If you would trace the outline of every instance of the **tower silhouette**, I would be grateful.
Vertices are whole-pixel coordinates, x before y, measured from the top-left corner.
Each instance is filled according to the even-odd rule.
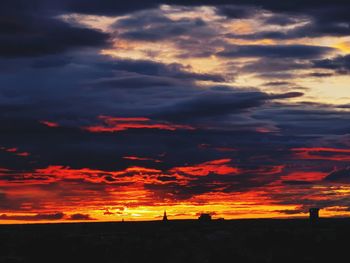
[[[165,210],[164,212],[163,218],[163,222],[169,221],[168,220],[167,215]]]
[[[319,219],[319,210],[321,209],[317,208],[310,208],[309,211],[309,218],[311,222],[317,222]]]

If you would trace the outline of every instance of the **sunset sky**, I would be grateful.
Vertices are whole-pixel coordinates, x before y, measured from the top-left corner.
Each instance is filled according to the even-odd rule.
[[[166,209],[169,219],[197,218],[200,213],[212,213],[214,218],[258,218],[305,217],[310,207],[322,207],[320,214],[325,217],[350,216],[350,1],[297,0],[291,1],[269,0],[143,0],[114,1],[110,0],[4,0],[0,5],[0,223],[145,220],[159,220]]]

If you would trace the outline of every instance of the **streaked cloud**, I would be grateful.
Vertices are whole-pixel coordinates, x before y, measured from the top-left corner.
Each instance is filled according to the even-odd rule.
[[[350,206],[349,169],[349,71],[350,35],[349,4],[339,1],[297,0],[290,4],[277,1],[206,0],[196,1],[167,0],[127,1],[64,0],[47,2],[39,0],[34,3],[14,0],[0,5],[0,36],[0,222],[31,222],[157,219],[164,208],[172,218],[192,218],[202,212],[210,212],[219,217],[240,218],[304,216],[310,206],[322,207],[326,216],[348,215]]]

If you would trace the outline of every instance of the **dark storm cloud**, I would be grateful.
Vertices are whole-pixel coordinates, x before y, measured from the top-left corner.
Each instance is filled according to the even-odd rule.
[[[213,92],[207,92],[195,85],[183,87],[171,86],[172,90],[165,100],[161,98],[161,103],[152,103],[152,111],[143,106],[142,94],[133,94],[128,91],[128,96],[119,98],[108,92],[100,97],[98,93],[93,93],[89,89],[89,97],[85,97],[83,93],[84,87],[70,84],[60,86],[60,93],[72,95],[76,91],[79,96],[75,97],[59,97],[55,99],[56,104],[51,102],[43,103],[43,99],[48,100],[48,94],[41,92],[36,94],[34,98],[39,98],[40,103],[21,103],[17,105],[13,102],[3,108],[1,129],[3,133],[0,142],[8,147],[13,146],[21,147],[32,154],[28,159],[7,155],[2,160],[0,166],[16,169],[20,168],[30,170],[34,167],[41,168],[54,164],[61,165],[66,165],[76,168],[86,167],[109,170],[122,169],[134,164],[120,158],[131,155],[151,157],[157,159],[165,152],[164,164],[149,164],[155,168],[160,167],[167,168],[187,162],[201,162],[222,157],[223,153],[212,151],[198,153],[198,144],[208,142],[221,146],[236,147],[238,142],[250,143],[263,140],[261,136],[253,132],[238,137],[239,132],[232,138],[232,132],[226,133],[220,131],[214,134],[205,132],[180,131],[176,132],[148,130],[128,131],[115,134],[91,134],[81,131],[79,127],[88,125],[100,114],[109,114],[113,116],[122,116],[126,114],[139,117],[146,114],[150,117],[176,120],[180,122],[185,121],[212,118],[216,120],[198,122],[203,127],[215,125],[219,130],[229,128],[227,124],[232,122],[232,126],[239,127],[253,131],[260,122],[253,119],[245,119],[237,114],[245,110],[261,110],[265,102],[274,99],[288,98],[302,95],[298,94],[270,95],[260,92],[234,91],[230,88]],[[187,71],[181,67],[145,61],[121,61],[111,62],[106,59],[81,61],[75,57],[74,63],[80,63],[80,67],[89,72],[84,73],[94,80],[99,80],[123,71],[151,77],[168,75],[174,78],[187,78]],[[289,112],[284,115],[283,107],[278,106],[272,114],[267,112],[262,114],[265,119],[271,119],[271,116],[276,116],[276,123],[282,127],[289,125],[300,134],[306,129],[302,125],[309,123],[312,117],[305,112],[299,114],[294,118],[300,118],[300,122],[292,118],[294,112]],[[76,74],[72,65],[67,65],[63,75],[57,74],[61,69],[55,68],[49,75],[57,78],[70,80],[67,74],[72,72],[79,80],[86,77],[80,73]],[[50,117],[49,120],[63,125],[63,127],[49,128],[39,123],[40,120]],[[325,125],[320,120],[313,128],[319,132],[329,128],[333,125]],[[152,102],[159,91],[149,86],[147,93]],[[333,128],[343,125],[333,116],[326,120],[334,123]],[[120,106],[124,100],[137,101],[125,106],[122,115]],[[101,105],[92,107],[93,103],[101,98]],[[242,119],[239,126],[235,118]],[[58,110],[63,113],[54,115]],[[234,118],[227,115],[236,114]],[[31,90],[27,87],[29,95]]]
[[[170,120],[188,120],[192,119],[227,115],[228,114],[241,112],[247,109],[260,106],[264,104],[267,101],[275,99],[282,99],[302,96],[302,93],[294,92],[283,94],[271,95],[261,92],[229,92],[215,93],[210,93],[204,94],[194,98],[174,105],[168,108],[164,108],[161,113],[154,115],[157,117],[164,118]]]
[[[231,4],[231,9],[239,8],[242,5],[241,9],[249,6],[267,9],[275,12],[294,13],[302,13],[318,16],[325,21],[332,21],[339,22],[348,21],[349,18],[347,12],[349,5],[349,1],[339,0],[332,1],[326,0],[298,0],[288,3],[272,0],[209,0],[146,0],[141,2],[137,0],[131,0],[127,2],[108,0],[99,1],[97,0],[56,0],[48,2],[41,0],[35,0],[30,2],[22,0],[15,0],[11,1],[7,1],[1,5],[5,13],[22,11],[21,12],[27,11],[35,12],[42,11],[54,13],[70,12],[101,15],[110,15],[114,16],[129,13],[140,10],[154,8],[161,4],[192,6],[199,6],[204,5],[217,6],[225,11]],[[328,16],[324,16],[325,12]]]
[[[113,171],[135,165],[135,162],[122,161],[122,156],[131,155],[151,157],[161,159],[164,163],[148,163],[147,167],[166,170],[176,166],[181,166],[185,163],[194,164],[229,156],[235,160],[232,164],[247,169],[251,169],[273,164],[283,164],[291,158],[288,147],[305,146],[309,139],[304,137],[273,135],[275,134],[260,134],[255,132],[209,131],[188,131],[170,132],[141,130],[137,131],[130,131],[107,135],[103,134],[89,134],[76,130],[65,134],[52,128],[52,132],[47,132],[44,137],[35,133],[30,136],[31,140],[26,144],[32,144],[31,148],[34,154],[41,157],[39,163],[31,164],[40,167],[45,167],[51,164],[58,164],[78,168],[104,169]],[[257,169],[255,173],[242,173],[241,176],[233,175],[229,177],[212,174],[205,178],[200,178],[186,186],[181,186],[176,183],[168,186],[153,185],[148,188],[157,192],[169,189],[169,193],[173,193],[174,198],[184,199],[189,198],[197,193],[205,193],[218,190],[225,186],[225,192],[245,191],[277,179],[264,176],[266,180],[261,181],[261,172]],[[17,136],[8,135],[1,139],[8,142],[18,143],[22,145],[25,140],[19,141]],[[215,146],[220,147],[234,147],[240,150],[236,152],[221,152],[214,149]],[[213,145],[213,149],[202,150],[197,147],[202,143]],[[288,123],[288,115],[281,115],[276,107],[275,115],[279,115],[283,122]],[[304,113],[296,116],[298,118],[304,118],[306,123],[311,118]],[[299,124],[291,118],[290,125],[294,126]],[[324,129],[324,124],[320,124],[318,130]],[[6,167],[7,163],[1,163],[0,166]],[[18,169],[18,165],[12,168]],[[332,121],[333,125],[338,124]],[[301,122],[300,126],[305,125]]]
[[[168,4],[194,6],[206,5],[217,6],[224,5],[224,9],[228,5],[258,6],[272,11],[285,12],[313,12],[318,9],[326,11],[330,9],[337,10],[343,10],[344,15],[337,15],[333,12],[334,16],[340,20],[344,17],[346,8],[350,5],[347,1],[341,0],[330,1],[328,0],[297,0],[290,3],[281,2],[274,0],[233,0],[185,0],[146,0],[141,3],[137,0],[131,0],[127,2],[118,2],[110,0],[99,1],[95,0],[65,0],[60,2],[64,9],[74,12],[104,15],[117,15],[134,11],[155,7],[160,4]]]
[[[283,210],[275,210],[275,212],[277,212],[288,215],[294,215],[302,213],[304,213],[308,212],[307,209],[298,209],[290,210],[287,209]]]
[[[299,21],[298,20],[296,17],[295,17],[284,15],[278,14],[280,15],[276,14],[265,19],[264,22],[265,23],[269,25],[276,25],[283,26],[292,25]]]
[[[286,134],[299,134],[320,136],[323,135],[342,135],[346,134],[349,127],[348,123],[350,116],[349,112],[340,112],[335,110],[333,106],[324,104],[314,104],[300,103],[302,104],[287,105],[279,104],[275,105],[270,108],[266,108],[259,111],[255,111],[253,115],[258,119],[263,119],[267,118],[276,123],[277,127]],[[332,127],[326,124],[332,122]]]
[[[252,63],[247,63],[242,66],[239,70],[244,73],[265,74],[266,78],[268,78],[270,74],[273,78],[279,77],[279,76],[283,79],[288,78],[292,78],[290,72],[296,70],[301,70],[310,68],[310,62],[306,61],[295,58],[266,58],[262,57]],[[281,76],[282,74],[286,74],[285,78]],[[273,77],[275,73],[276,77]]]
[[[58,54],[60,55],[46,56],[34,59],[33,60],[30,66],[31,66],[34,68],[45,68],[58,67],[62,67],[67,65],[73,62],[73,58],[72,58],[68,56],[63,56],[62,54]]]
[[[339,206],[343,206],[348,207],[350,203],[350,200],[348,196],[332,196],[332,194],[328,194],[323,193],[320,195],[318,195],[311,190],[310,191],[310,186],[306,186],[302,187],[300,186],[296,186],[302,191],[295,191],[297,189],[294,189],[295,193],[289,194],[291,193],[276,193],[271,196],[280,200],[277,204],[290,205],[297,205],[302,211],[306,212],[313,207],[324,208],[328,208],[329,210],[334,209],[339,209]],[[310,198],[305,198],[306,193],[312,195],[308,197]],[[329,199],[324,199],[325,196],[329,197]]]
[[[143,11],[136,13],[131,16],[117,20],[110,28],[116,31],[117,37],[129,40],[140,41],[153,41],[168,40],[187,35],[197,36],[198,40],[201,36],[209,35],[211,31],[208,24],[204,20],[197,18],[193,19],[189,18],[171,19],[158,10],[150,10],[148,11]],[[123,30],[123,32],[119,31]]]
[[[280,5],[274,1],[261,2],[257,1],[222,1],[218,2],[210,1],[148,1],[141,3],[116,3],[112,1],[53,1],[49,3],[39,0],[30,5],[24,1],[17,0],[3,4],[3,13],[7,14],[0,21],[5,33],[1,35],[0,55],[11,57],[26,56],[35,56],[62,52],[81,47],[94,47],[106,44],[108,37],[105,33],[90,29],[76,27],[53,18],[56,14],[64,14],[70,12],[113,15],[118,15],[155,7],[162,3],[194,6],[206,4],[218,7],[219,12],[234,16],[238,13],[243,16],[253,14],[258,10],[256,6],[278,12],[298,12],[302,15],[315,16],[309,24],[293,30],[299,32],[263,32],[250,36],[257,39],[267,37],[272,38],[281,38],[288,37],[293,34],[297,37],[312,36],[322,29],[324,34],[334,34],[338,32],[344,35],[348,34],[347,17],[342,10],[348,4],[339,5],[339,9],[334,7],[334,3],[323,2],[318,4],[315,10],[311,9],[312,4],[304,3],[300,8],[293,5]],[[175,21],[154,12],[153,20],[144,15],[134,14],[138,17],[126,18],[116,22],[116,26],[129,27],[128,31],[120,34],[127,38],[150,40],[159,40],[181,35],[199,30],[196,34],[207,34],[208,30],[204,21],[197,19],[182,19]],[[276,15],[267,19],[267,23],[275,23],[284,24],[287,16]],[[330,12],[330,18],[326,20],[327,12]],[[17,31],[21,36],[12,34]],[[152,27],[143,27],[151,23]],[[304,54],[304,50],[295,50]],[[133,31],[132,27],[139,29]],[[206,28],[201,32],[200,28]],[[315,53],[310,52],[310,56]],[[267,57],[271,53],[267,52]],[[18,6],[21,7],[19,12]]]
[[[60,53],[80,48],[89,47],[101,47],[107,45],[108,34],[91,29],[78,27],[73,26],[57,19],[47,17],[27,16],[5,16],[1,17],[0,22],[5,27],[15,27],[11,32],[0,32],[0,57],[10,58],[19,57],[32,57]]]
[[[83,13],[87,14],[106,15],[112,16],[125,14],[128,13],[140,10],[148,9],[157,7],[161,2],[157,0],[143,0],[145,1],[131,0],[126,2],[122,1],[105,0],[101,1],[93,0],[64,0],[60,2],[59,9],[64,10],[71,12]]]
[[[174,77],[159,76],[141,75],[137,74],[127,75],[124,76],[121,74],[117,77],[100,79],[100,80],[90,83],[92,86],[104,89],[107,88],[128,90],[133,89],[151,89],[155,90],[157,87],[161,87],[176,88],[176,86],[186,85],[190,85],[196,80],[207,80],[216,81],[220,79],[220,77],[205,75],[193,74],[194,77],[190,77],[192,74],[189,72],[187,76],[185,72],[183,75],[178,78]]]
[[[226,17],[234,19],[245,19],[250,18],[257,14],[260,10],[257,8],[253,8],[250,6],[238,6],[229,5],[225,6],[219,7],[217,9],[217,13],[220,15],[226,16]]]
[[[328,73],[316,72],[312,72],[314,73],[310,73],[306,75],[307,77],[322,78],[331,77],[335,75],[334,73]]]
[[[338,5],[334,3],[332,6],[332,4],[326,8],[319,7],[312,10],[310,14],[313,19],[311,23],[300,29],[300,33],[309,34],[312,36],[320,36],[324,35],[337,36],[344,36],[349,35],[350,31],[350,19],[347,13],[347,9],[348,10],[350,6],[349,2],[345,3],[343,3]]]
[[[16,199],[14,200],[9,197],[8,197],[6,193],[0,191],[0,208],[2,211],[6,211],[21,210],[22,204],[25,200],[20,200]],[[5,179],[6,181],[6,178]]]
[[[165,77],[170,77],[176,79],[192,79],[207,81],[223,82],[226,79],[222,76],[217,74],[203,74],[191,72],[191,68],[187,68],[181,64],[176,63],[168,64],[161,63],[148,60],[114,60],[112,61],[105,61],[100,63],[96,63],[96,67],[104,69],[129,72],[152,76]]]
[[[318,46],[298,45],[243,45],[241,46],[233,46],[217,54],[222,57],[230,58],[243,57],[254,57],[277,58],[316,58],[321,57],[329,53],[334,50],[331,48]]]
[[[313,63],[313,67],[317,68],[333,70],[338,73],[341,74],[346,74],[350,72],[350,55],[345,55],[347,56],[340,56],[328,59],[318,60],[314,60]]]
[[[68,217],[67,220],[96,220],[94,219],[88,214],[85,214],[78,213],[70,215],[69,219]]]
[[[271,81],[273,82],[268,82],[263,85],[267,86],[283,86],[290,85],[293,83],[286,81]]]
[[[134,30],[128,31],[119,35],[119,37],[126,39],[133,40],[146,41],[150,41],[169,40],[170,38],[177,37],[182,35],[189,34],[194,30],[199,27],[200,28],[205,26],[205,22],[199,19],[195,20],[191,20],[185,19],[182,21],[177,21],[175,22],[169,19],[170,20],[166,23],[146,29],[147,28],[141,28],[138,30]]]
[[[47,221],[54,220],[58,220],[63,219],[64,215],[64,213],[58,212],[60,213],[46,214],[27,215],[13,215],[1,214],[0,216],[0,220],[10,220],[29,221],[39,221],[43,220]]]
[[[139,76],[135,75],[133,76],[129,76],[112,78],[104,79],[98,81],[94,83],[92,83],[92,85],[103,88],[107,88],[128,89],[140,89],[160,87],[174,86],[178,83],[177,82],[176,80],[164,77]]]
[[[342,169],[334,171],[328,175],[325,179],[325,181],[333,182],[338,183],[343,183],[347,184],[350,183],[350,168],[344,168],[346,169]]]
[[[276,25],[284,27],[287,26],[298,25],[292,28],[285,28],[278,30],[267,30],[252,34],[229,34],[228,36],[233,38],[254,39],[256,40],[269,38],[278,40],[293,39],[308,37],[337,36],[348,36],[350,33],[350,20],[346,10],[350,8],[349,3],[345,3],[337,4],[325,1],[321,3],[317,3],[317,7],[307,7],[307,3],[303,3],[300,7],[300,9],[287,5],[280,8],[275,8],[267,2],[260,7],[262,7],[277,13],[275,13],[268,17],[263,19],[263,21],[267,26]],[[253,6],[251,9],[254,10]]]
[[[127,104],[131,101],[137,101],[140,109],[145,103],[160,102],[161,96],[180,98],[200,91],[194,84],[194,80],[223,81],[223,76],[213,74],[192,73],[191,69],[177,64],[164,64],[142,60],[113,60],[103,56],[84,57],[75,55],[69,58],[67,63],[58,64],[52,63],[50,58],[47,66],[46,57],[35,60],[33,69],[27,70],[25,69],[33,64],[24,64],[22,68],[17,67],[16,74],[9,73],[1,75],[3,85],[0,91],[0,99],[3,116],[20,118],[36,116],[43,119],[61,116],[66,122],[78,118],[82,119],[87,117],[94,118],[101,114],[114,114],[121,111],[123,104]],[[122,89],[126,91],[130,88],[148,88],[148,92],[144,94],[118,94],[110,87]],[[165,95],[156,93],[160,91],[156,86],[167,87]],[[87,105],[96,104],[87,111],[81,106],[85,104]],[[88,89],[92,86],[97,86],[102,89]],[[37,61],[40,61],[40,67],[38,67]],[[51,57],[54,61],[57,57]],[[46,63],[47,67],[41,65]],[[124,108],[123,112],[128,111]]]

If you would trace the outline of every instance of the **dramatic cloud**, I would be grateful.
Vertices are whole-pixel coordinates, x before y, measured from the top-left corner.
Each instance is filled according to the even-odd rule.
[[[349,157],[350,149],[349,75],[350,33],[349,4],[341,0],[329,1],[298,0],[293,2],[244,0],[190,0],[102,1],[92,0],[30,1],[15,0],[2,2],[0,11],[0,223],[104,220],[148,220],[157,218],[166,209],[171,218],[192,218],[204,211],[226,218],[304,216],[310,206],[322,207],[325,216],[350,215]]]

